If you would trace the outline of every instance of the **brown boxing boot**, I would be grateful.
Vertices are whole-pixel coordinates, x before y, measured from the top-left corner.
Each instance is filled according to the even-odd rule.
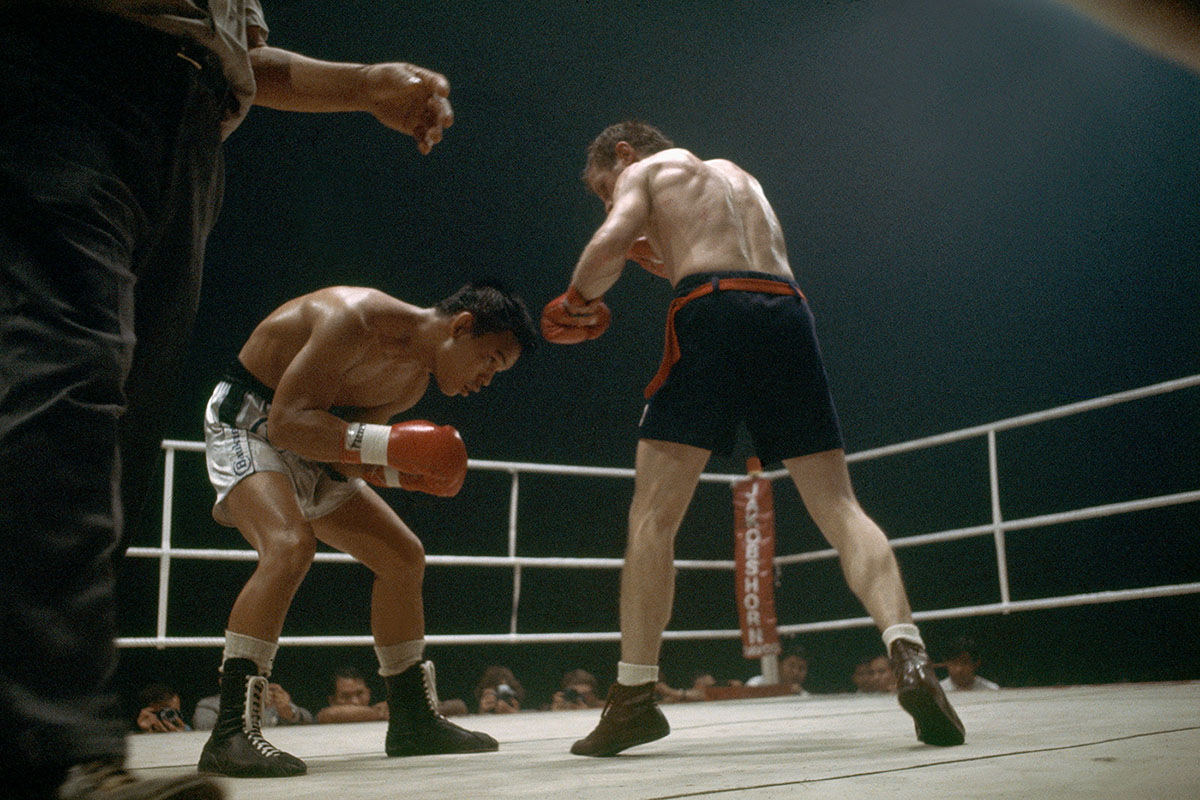
[[[572,754],[600,757],[612,756],[627,748],[653,741],[667,736],[670,731],[669,723],[657,706],[654,698],[655,684],[653,682],[634,686],[615,684],[611,687],[599,724],[588,736],[575,742],[571,749]]]
[[[890,663],[897,682],[897,693],[900,704],[914,719],[917,738],[924,743],[937,746],[952,746],[964,744],[965,730],[939,683],[924,647],[904,639],[897,639],[891,646]]]

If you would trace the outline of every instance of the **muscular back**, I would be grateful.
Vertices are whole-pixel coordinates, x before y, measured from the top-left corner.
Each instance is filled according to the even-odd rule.
[[[781,226],[757,180],[732,162],[721,159],[702,161],[687,150],[675,148],[649,156],[636,165],[645,171],[650,201],[647,237],[665,262],[669,279],[674,283],[687,274],[725,270],[755,271],[791,277]]]

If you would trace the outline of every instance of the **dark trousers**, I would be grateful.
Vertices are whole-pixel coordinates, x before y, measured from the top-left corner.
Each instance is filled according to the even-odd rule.
[[[179,368],[196,311],[205,239],[217,215],[222,189],[219,124],[226,96],[219,70],[202,60],[199,67],[176,56],[181,42],[114,18],[41,11],[27,15],[0,11],[0,581],[0,771],[34,776],[92,759],[123,756],[126,723],[108,683],[116,664],[113,559],[120,550],[123,489],[127,508],[138,509],[155,466]]]

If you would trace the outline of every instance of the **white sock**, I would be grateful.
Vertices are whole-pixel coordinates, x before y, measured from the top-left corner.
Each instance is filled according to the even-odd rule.
[[[891,625],[882,632],[882,638],[885,645],[885,649],[889,656],[891,655],[891,648],[892,644],[895,640],[902,639],[916,644],[923,648],[925,647],[924,643],[915,624],[907,623]]]
[[[278,650],[278,643],[268,641],[226,630],[225,635],[225,646],[223,654],[223,661],[233,658],[242,658],[252,660],[256,665],[261,676],[269,676],[273,665],[273,660]]]
[[[424,637],[422,639],[406,641],[393,645],[382,646],[376,645],[375,650],[380,665],[378,674],[385,677],[402,673],[408,668],[422,660],[425,643]]]
[[[618,684],[629,686],[635,686],[650,683],[657,683],[658,679],[659,669],[657,665],[643,665],[618,662]]]

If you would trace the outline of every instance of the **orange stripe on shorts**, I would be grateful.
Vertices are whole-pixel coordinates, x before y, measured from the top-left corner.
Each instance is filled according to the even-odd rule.
[[[674,326],[674,318],[677,311],[690,301],[714,292],[713,282],[709,281],[697,287],[685,295],[675,298],[668,309],[663,358],[658,370],[644,391],[645,398],[649,399],[667,379],[671,369],[681,356]],[[774,280],[753,278],[722,278],[717,281],[718,288],[722,291],[742,291],[781,295],[797,295],[804,300],[804,296],[794,285]]]

